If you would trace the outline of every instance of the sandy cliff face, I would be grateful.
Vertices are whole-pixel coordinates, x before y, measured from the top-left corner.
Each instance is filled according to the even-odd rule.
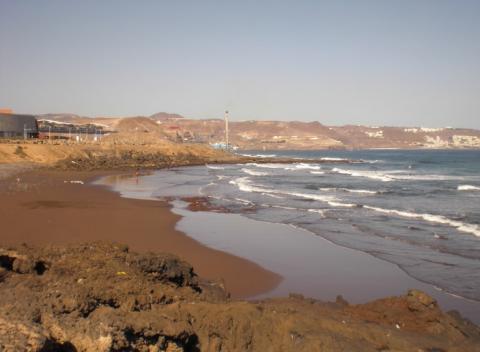
[[[350,305],[340,297],[332,304],[293,295],[288,298],[251,302],[231,301],[220,283],[205,281],[198,277],[189,264],[172,255],[164,254],[141,254],[130,252],[125,245],[92,243],[77,246],[0,248],[0,351],[264,351],[480,351],[480,329],[456,315],[443,313],[432,298],[419,291],[411,290],[406,296],[386,298],[362,305]]]

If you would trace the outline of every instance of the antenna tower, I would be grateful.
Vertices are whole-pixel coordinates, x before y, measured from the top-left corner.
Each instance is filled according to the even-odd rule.
[[[227,151],[229,148],[229,123],[228,119],[229,111],[227,110],[226,109],[224,117],[225,125],[225,145]]]

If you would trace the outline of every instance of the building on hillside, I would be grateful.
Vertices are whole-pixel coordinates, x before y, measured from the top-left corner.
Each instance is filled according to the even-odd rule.
[[[24,115],[8,113],[0,113],[0,138],[21,138],[23,139],[38,138],[38,126],[36,118],[32,115]]]

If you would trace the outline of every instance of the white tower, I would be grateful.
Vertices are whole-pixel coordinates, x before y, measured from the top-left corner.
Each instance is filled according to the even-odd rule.
[[[225,147],[227,151],[229,148],[229,130],[228,119],[228,115],[229,113],[227,109],[225,112],[224,120],[225,122]]]

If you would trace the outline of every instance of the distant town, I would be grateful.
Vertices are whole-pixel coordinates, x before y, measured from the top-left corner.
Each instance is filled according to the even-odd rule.
[[[401,127],[349,125],[341,126],[326,126],[319,122],[277,121],[230,121],[228,125],[224,119],[189,119],[177,114],[157,113],[150,116],[142,116],[118,118],[98,117],[85,117],[73,114],[57,114],[29,115],[17,114],[9,109],[0,109],[0,138],[52,140],[60,140],[78,142],[99,142],[104,136],[118,133],[129,134],[137,139],[157,139],[180,143],[195,143],[208,144],[215,148],[251,150],[303,150],[326,149],[358,149],[391,148],[405,149],[426,148],[440,149],[449,148],[480,148],[480,130],[453,128]]]

